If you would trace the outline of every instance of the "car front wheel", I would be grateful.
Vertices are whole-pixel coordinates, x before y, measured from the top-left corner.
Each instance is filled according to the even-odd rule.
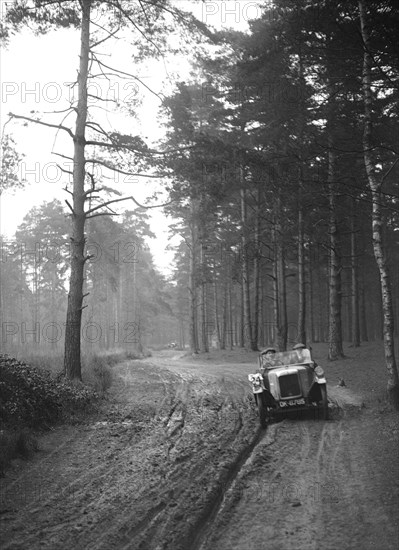
[[[328,420],[329,411],[328,408],[328,402],[326,384],[322,384],[318,387],[320,387],[321,398],[320,405],[320,416],[322,420]]]
[[[262,394],[257,394],[256,397],[258,412],[260,424],[262,429],[266,428],[267,427],[268,415],[267,409]]]

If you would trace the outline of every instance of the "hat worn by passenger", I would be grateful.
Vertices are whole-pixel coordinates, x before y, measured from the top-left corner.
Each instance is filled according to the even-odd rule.
[[[302,343],[297,343],[293,348],[293,350],[301,349],[305,349],[307,347]]]
[[[273,348],[267,348],[261,352],[262,354],[263,355],[269,352],[276,353],[276,350]]]

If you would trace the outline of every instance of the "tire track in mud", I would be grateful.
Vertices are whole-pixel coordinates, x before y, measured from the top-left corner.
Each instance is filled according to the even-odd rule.
[[[225,479],[222,493],[215,498],[208,506],[202,518],[193,526],[190,544],[184,550],[205,550],[209,538],[212,534],[213,527],[219,516],[223,514],[228,505],[228,500],[230,496],[234,491],[235,486],[239,481],[243,473],[250,465],[255,448],[263,441],[263,446],[270,446],[275,440],[276,430],[276,426],[271,426],[265,434],[260,428],[249,444],[239,455],[229,471],[226,479]]]
[[[142,407],[141,400],[130,396],[130,389],[135,380],[131,373],[137,373],[140,384],[145,384],[147,376],[157,374],[163,387],[162,406],[172,390],[170,380],[177,378],[171,373],[164,377],[157,367],[148,374],[148,366],[143,367],[139,364],[121,364],[115,369],[117,376],[113,394],[114,400],[104,422],[92,422],[87,425],[67,428],[68,438],[60,441],[61,437],[65,438],[65,428],[57,428],[53,433],[48,435],[50,449],[35,457],[35,464],[28,469],[24,467],[21,474],[0,487],[2,495],[2,504],[11,504],[7,517],[3,517],[2,527],[10,526],[13,533],[9,540],[4,541],[4,548],[15,548],[27,545],[32,548],[38,547],[37,525],[41,525],[41,532],[45,539],[55,536],[53,548],[62,548],[62,544],[57,538],[61,525],[69,527],[69,531],[73,531],[80,520],[93,516],[93,523],[101,513],[101,507],[109,508],[118,492],[121,483],[120,468],[126,469],[131,451],[131,446],[141,440],[142,434],[136,430],[133,419],[126,423],[120,420],[131,411],[134,416],[137,407]],[[138,490],[143,492],[144,488],[140,482]],[[140,471],[140,458],[136,470]],[[113,419],[109,422],[108,415]],[[47,518],[42,522],[42,516]],[[57,446],[51,449],[52,444]]]
[[[390,542],[386,545],[377,542],[386,540],[387,534],[393,542],[395,527],[389,524],[389,515],[380,512],[376,518],[372,512],[374,495],[367,480],[373,472],[367,470],[368,460],[367,446],[359,434],[369,430],[367,418],[359,413],[360,407],[356,406],[342,411],[338,418],[330,421],[288,420],[276,426],[278,436],[272,454],[262,457],[262,445],[255,446],[251,458],[257,471],[248,471],[246,476],[245,467],[237,478],[238,485],[242,476],[244,491],[234,503],[234,495],[230,495],[232,503],[229,509],[227,498],[213,524],[208,527],[208,533],[198,550],[268,550],[330,550],[335,547],[350,550],[379,548],[386,550],[396,547]],[[262,490],[256,495],[256,478]]]
[[[252,467],[251,463],[254,456],[254,451],[258,446],[267,447],[273,443],[277,429],[277,425],[271,425],[266,434],[258,429],[256,433],[230,464],[228,470],[223,473],[220,478],[221,484],[218,490],[212,494],[205,504],[201,513],[197,515],[183,543],[178,546],[179,550],[202,550],[206,544],[215,523],[228,509],[236,487]],[[136,550],[147,548],[164,548],[162,544],[155,546],[157,540],[162,540],[163,533],[162,524],[170,524],[170,518],[165,504],[152,509],[143,520],[126,531],[124,549],[132,548]],[[169,425],[170,421],[179,409],[186,410],[186,403],[189,398],[190,390],[197,382],[201,385],[201,402],[211,399],[215,395],[224,396],[222,402],[216,409],[225,409],[238,398],[234,393],[226,392],[223,379],[219,379],[217,385],[212,381],[212,391],[208,389],[209,379],[197,379],[192,373],[179,376],[182,382],[175,394],[169,413],[166,418],[165,427]],[[236,440],[243,426],[243,414],[239,413],[238,421],[235,427],[233,440]],[[307,443],[302,448],[303,460],[307,456],[310,443],[309,435],[304,430],[303,439]],[[171,443],[170,450],[178,443],[182,436],[174,437],[177,431],[173,430],[167,435]],[[119,520],[115,529],[109,530],[115,532],[128,523],[128,517],[124,517]],[[98,548],[106,548],[107,534],[112,536],[112,532],[103,533],[105,547],[102,543]],[[187,498],[187,491],[183,488],[179,493],[182,499]],[[170,483],[173,478],[177,481],[171,472]],[[183,422],[181,429],[185,428]]]
[[[131,510],[121,512],[112,525],[101,534],[101,539],[96,541],[96,545],[87,547],[96,550],[108,550],[113,541],[118,540],[118,547],[122,550],[133,548],[137,550],[145,546],[146,542],[152,539],[159,527],[158,520],[162,521],[162,515],[166,510],[168,504],[163,497],[164,490],[160,489],[160,502],[148,510],[138,522],[133,519]],[[173,375],[177,380],[172,389],[170,384],[165,383],[162,373],[157,373],[164,385],[165,394],[156,413],[158,417],[167,404],[167,410],[159,417],[160,423],[157,430],[162,435],[161,439],[166,446],[165,460],[168,461],[170,453],[181,438],[180,432],[184,427],[188,401],[192,380],[186,380],[183,376]],[[166,492],[173,493],[173,490]]]
[[[170,498],[175,502],[180,500],[190,509],[190,486],[197,478],[198,472],[213,472],[209,467],[209,460],[214,461],[214,452],[211,447],[203,456],[194,454],[196,460],[182,470],[180,456],[182,449],[178,448],[169,463],[169,453],[180,443],[187,431],[201,429],[202,417],[196,424],[193,410],[205,399],[210,407],[214,418],[220,410],[228,417],[238,412],[238,416],[235,420],[229,419],[230,430],[227,439],[233,450],[235,442],[239,444],[243,425],[243,417],[240,411],[230,410],[229,406],[233,404],[234,395],[226,398],[222,390],[223,382],[212,391],[206,386],[202,380],[198,382],[198,387],[194,388],[198,381],[192,376],[182,376],[174,387],[174,393],[169,402],[170,410],[159,420],[157,433],[168,446],[167,461],[167,479],[159,488],[157,497],[151,496],[148,502],[153,504],[139,519],[132,508],[122,509],[111,525],[104,525],[94,547],[88,541],[87,549],[107,549],[111,546],[128,549],[171,548],[180,548],[176,543],[183,534],[178,532],[181,513],[178,506],[171,508]],[[164,542],[168,535],[169,526],[174,533],[175,539],[171,540],[164,547]],[[185,421],[188,410],[191,415],[186,426]],[[193,510],[195,518],[199,515],[197,510]],[[216,432],[224,426],[215,426]],[[185,547],[191,549],[191,541]],[[175,429],[177,421],[179,429]],[[145,499],[149,495],[143,495]]]
[[[218,550],[272,548],[276,550],[316,550],[319,526],[320,484],[326,469],[331,469],[331,449],[334,441],[336,428],[333,423],[299,419],[294,421],[287,419],[280,423],[269,426],[268,431],[273,429],[273,451],[269,452],[270,442],[267,435],[255,446],[251,455],[238,474],[213,524],[208,526],[206,535],[202,540],[198,550],[218,548]]]
[[[216,442],[211,447],[198,453],[199,447],[193,447],[195,462],[190,461],[181,471],[182,461],[179,454],[183,449],[177,448],[178,464],[168,474],[169,485],[172,489],[173,499],[181,501],[172,512],[168,509],[162,510],[146,524],[142,524],[140,534],[135,527],[131,532],[132,539],[123,548],[132,548],[136,550],[154,548],[170,548],[174,550],[193,549],[193,541],[212,512],[216,510],[230,480],[234,478],[241,465],[259,439],[259,430],[248,444],[248,434],[242,431],[245,425],[248,431],[248,403],[237,398],[236,394],[224,391],[224,381],[220,378],[215,385],[215,380],[199,378],[185,372],[181,377],[182,383],[176,392],[176,399],[173,405],[173,413],[167,418],[166,427],[175,414],[184,411],[184,420],[178,433],[173,430],[167,435],[171,442],[170,449],[179,445],[186,435],[198,432],[203,437],[201,425],[203,421],[209,425],[211,416],[216,422],[211,433]],[[216,448],[220,431],[221,439],[231,449],[222,460],[219,470],[214,470],[219,454]],[[198,486],[204,490],[210,479],[212,479],[210,497],[198,491]],[[208,412],[196,422],[196,408],[203,408]],[[184,514],[184,508],[191,511],[185,520],[185,528],[179,523]],[[221,431],[225,427],[220,423],[228,420],[228,430]],[[196,486],[192,495],[189,489]],[[189,478],[182,485],[182,479]],[[247,443],[243,449],[243,440]],[[187,426],[185,417],[188,413]]]
[[[365,447],[356,431],[360,427],[359,415],[351,419],[353,411],[333,421],[289,420],[269,425],[266,431],[259,431],[255,410],[248,396],[250,389],[236,376],[219,376],[216,369],[196,371],[183,365],[170,371],[148,361],[119,367],[113,394],[119,403],[117,408],[100,427],[91,426],[73,438],[66,430],[59,449],[39,460],[41,469],[25,469],[28,475],[47,474],[51,480],[50,490],[41,501],[31,501],[2,523],[8,530],[5,549],[81,550],[193,550],[330,550],[334,548],[362,549],[361,522],[366,522],[367,533],[383,534],[387,518],[370,518],[372,489],[362,485],[368,474]],[[124,426],[124,417],[132,408],[133,422],[146,419],[148,429],[134,435],[134,426]],[[63,496],[59,491],[66,483],[72,494]],[[351,407],[353,399],[345,389],[346,400]],[[382,527],[370,524],[382,520]],[[348,525],[355,517],[358,525]],[[139,410],[136,418],[133,410],[136,405]],[[67,468],[64,478],[62,466]]]
[[[37,533],[34,527],[34,521],[40,522],[40,517],[45,509],[52,514],[52,518],[58,523],[54,526],[48,525],[43,526],[43,532],[50,536],[53,531],[58,531],[59,524],[67,524],[71,525],[77,523],[82,511],[86,509],[91,505],[98,511],[111,498],[107,492],[101,493],[101,486],[113,485],[112,479],[118,485],[118,473],[123,455],[129,452],[128,446],[120,450],[118,441],[114,441],[114,448],[109,450],[111,455],[118,453],[119,461],[114,464],[109,464],[106,458],[99,463],[87,465],[83,471],[75,471],[72,482],[63,485],[62,477],[57,480],[55,486],[48,492],[49,496],[45,498],[47,492],[34,494],[32,501],[24,503],[24,508],[20,511],[19,518],[14,524],[13,530],[17,533],[10,543],[10,548],[14,548],[16,544],[32,547],[37,538]],[[55,459],[56,463],[60,459],[56,458],[56,454],[60,455],[65,446],[61,445],[62,449],[57,449],[38,465],[37,470],[48,472],[51,468],[51,460]],[[94,427],[92,432],[88,438],[76,439],[74,441],[77,451],[82,444],[86,449],[99,433]],[[97,495],[95,501],[88,499],[88,495]],[[45,487],[46,485],[46,477],[42,477]],[[29,473],[24,476],[29,481]],[[8,542],[2,548],[8,548]],[[60,499],[64,500],[60,506]],[[64,519],[60,519],[61,514]]]
[[[392,510],[380,501],[381,485],[384,479],[379,461],[385,458],[381,455],[376,462],[375,450],[370,452],[378,436],[374,423],[378,424],[368,410],[359,416],[359,408],[353,408],[352,415],[345,412],[344,419],[332,426],[330,432],[324,433],[324,456],[321,452],[320,471],[321,487],[324,481],[325,493],[320,500],[321,504],[322,531],[326,540],[334,541],[336,548],[344,547],[350,550],[361,548],[368,550],[379,548],[383,550],[396,550],[398,546],[398,523],[392,520]]]

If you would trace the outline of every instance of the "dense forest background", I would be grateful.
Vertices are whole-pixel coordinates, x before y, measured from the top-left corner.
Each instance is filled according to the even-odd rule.
[[[283,350],[297,342],[330,342],[330,360],[343,355],[343,342],[356,347],[364,341],[382,339],[385,331],[381,277],[386,278],[395,336],[399,322],[399,296],[398,95],[399,78],[398,9],[394,1],[366,2],[366,25],[362,30],[361,2],[279,1],[264,4],[258,18],[250,21],[249,32],[211,30],[196,23],[201,32],[197,48],[191,51],[193,68],[191,78],[177,83],[173,94],[164,99],[161,112],[165,135],[156,147],[167,154],[153,156],[141,137],[129,140],[129,150],[139,158],[134,167],[156,174],[169,199],[164,211],[172,220],[171,233],[182,238],[176,250],[173,274],[166,277],[155,268],[148,245],[151,234],[146,206],[124,211],[117,216],[86,216],[86,259],[81,333],[83,349],[144,348],[165,346],[172,341],[195,352],[239,346],[254,350],[271,343]],[[36,346],[42,351],[62,351],[64,344],[71,251],[71,217],[62,197],[30,210],[11,241],[2,242],[0,304],[3,350],[10,352]],[[2,190],[8,192],[21,183],[15,180],[14,169],[20,159],[11,138],[3,139]],[[365,151],[372,156],[373,174],[379,185],[373,188],[365,164]],[[385,256],[384,274],[376,261],[376,242],[380,238]],[[127,135],[108,134],[114,148],[126,146]],[[107,151],[96,153],[100,163],[111,163]],[[95,191],[92,175],[87,174],[86,188]],[[92,121],[90,130],[99,131]]]

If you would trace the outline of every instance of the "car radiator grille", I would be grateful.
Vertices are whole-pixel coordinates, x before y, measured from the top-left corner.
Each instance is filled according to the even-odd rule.
[[[280,396],[283,398],[300,396],[301,392],[299,380],[297,372],[296,373],[284,375],[279,377],[280,392]]]

